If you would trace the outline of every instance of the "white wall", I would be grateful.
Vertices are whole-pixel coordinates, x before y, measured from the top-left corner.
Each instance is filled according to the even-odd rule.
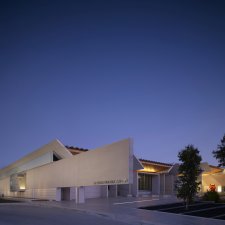
[[[53,161],[53,152],[54,152],[62,158],[68,158],[72,157],[72,154],[62,145],[60,141],[56,140],[55,140],[51,142],[34,151],[20,159],[13,163],[5,167],[0,170],[0,179],[2,179],[13,174],[21,172],[40,166],[44,165]]]
[[[135,170],[133,173],[133,183],[131,189],[132,194],[134,197],[138,196],[138,174]]]
[[[122,196],[127,197],[129,194],[129,184],[125,184],[121,185],[118,185],[118,192],[119,196]]]
[[[175,184],[174,182],[175,180],[174,175],[172,175],[166,174],[165,181],[166,181],[165,190],[165,194],[169,195],[174,194],[174,188]]]
[[[129,170],[130,160],[131,159],[130,154],[132,154],[130,147],[130,143],[129,139],[128,139],[94,150],[90,151],[65,159],[36,168],[27,171],[27,188],[30,189],[36,188],[41,189],[48,188],[65,187],[82,186],[105,185],[107,181],[109,184],[113,184],[128,183],[133,181],[129,180],[129,176],[130,172],[134,172]]]
[[[0,194],[3,193],[8,196],[22,196],[30,198],[56,199],[56,188],[59,187],[91,186],[90,188],[86,187],[86,198],[99,197],[104,194],[102,188],[95,186],[101,186],[106,187],[111,184],[121,184],[132,183],[132,178],[133,168],[130,167],[133,165],[133,158],[132,145],[129,138],[122,141],[74,156],[54,162],[49,163],[52,158],[52,152],[47,152],[47,153],[21,165],[15,170],[21,172],[25,170],[26,174],[26,192],[14,192],[10,193],[10,181],[9,177],[3,178],[0,181]],[[33,167],[45,163],[48,162],[48,164],[31,169],[28,168]],[[70,196],[75,196],[72,189]],[[11,169],[11,173],[15,171]],[[6,175],[2,173],[4,177]]]
[[[159,194],[160,192],[160,179],[159,175],[153,175],[152,178],[152,194]]]
[[[85,197],[86,199],[91,198],[100,198],[102,195],[102,190],[101,186],[86,186],[85,189]]]
[[[13,168],[13,169],[10,170],[5,173],[4,172],[4,177],[9,176],[13,174],[22,172],[30,169],[44,165],[49,163],[53,161],[52,158],[53,153],[52,152],[49,152],[45,153],[45,154],[38,157],[30,161],[26,162],[26,163]]]
[[[35,189],[26,189],[26,191],[18,192],[10,192],[10,178],[8,177],[1,180],[0,181],[0,195],[4,194],[4,196],[11,196],[18,197],[33,198],[55,200],[56,198],[56,188]]]

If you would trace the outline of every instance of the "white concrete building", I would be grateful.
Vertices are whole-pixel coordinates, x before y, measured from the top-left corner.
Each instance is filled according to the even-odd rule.
[[[156,162],[148,160],[138,159],[134,156],[133,151],[132,140],[126,139],[100,148],[89,150],[65,146],[60,141],[55,140],[0,170],[0,195],[38,199],[45,199],[61,201],[62,200],[74,200],[80,203],[84,202],[87,198],[93,198],[125,196],[145,196],[153,194],[158,194],[169,195],[174,194],[174,182],[177,176],[177,165]],[[213,172],[208,164],[203,164],[211,177]],[[211,181],[205,179],[202,188],[203,191]],[[203,177],[209,178],[206,173]]]

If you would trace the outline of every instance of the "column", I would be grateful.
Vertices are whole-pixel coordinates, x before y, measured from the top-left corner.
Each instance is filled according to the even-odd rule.
[[[56,201],[61,201],[61,188],[56,188]]]
[[[172,182],[171,180],[172,187],[171,188],[172,192],[171,190],[172,193],[170,194],[174,195],[174,184],[175,186],[174,181],[174,175],[172,175],[171,178]]]
[[[108,185],[102,185],[101,188],[101,196],[105,198],[108,198]]]
[[[158,174],[158,193],[160,196],[160,174]]]
[[[163,194],[164,196],[165,194],[165,188],[166,184],[165,186],[166,181],[165,176],[165,172],[164,175],[164,185],[163,189],[164,187]]]
[[[82,186],[78,187],[76,187],[76,203],[85,203],[85,188]]]

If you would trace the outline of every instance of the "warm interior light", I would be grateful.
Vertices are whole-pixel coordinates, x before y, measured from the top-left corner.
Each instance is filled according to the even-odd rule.
[[[146,172],[156,172],[155,168],[151,167],[144,166],[144,169],[143,169],[139,171]]]
[[[23,185],[21,185],[20,188],[20,190],[25,190],[25,186]]]
[[[218,186],[217,189],[218,192],[222,192],[222,186]]]

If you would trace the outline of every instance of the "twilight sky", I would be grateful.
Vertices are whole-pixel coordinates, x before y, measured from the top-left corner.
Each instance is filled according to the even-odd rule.
[[[138,157],[163,162],[178,162],[177,153],[188,144],[192,144],[199,149],[204,161],[218,165],[211,153],[216,147],[225,132],[225,2],[221,0],[189,0],[175,1],[159,0],[143,1],[139,0],[63,1],[26,1],[19,1],[1,1],[0,6],[0,136],[1,151],[0,167],[5,166],[32,151],[56,138],[66,145],[70,145],[92,149],[129,137],[134,138],[134,152]]]

